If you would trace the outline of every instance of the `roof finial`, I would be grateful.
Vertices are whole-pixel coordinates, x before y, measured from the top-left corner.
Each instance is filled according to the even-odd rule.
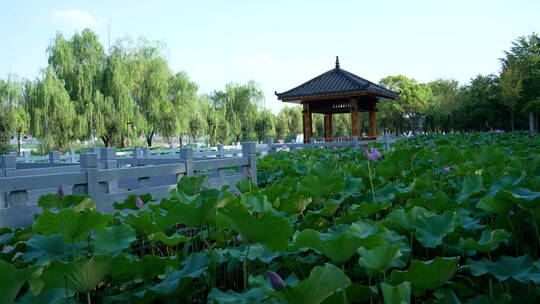
[[[340,68],[339,58],[340,57],[336,56],[335,68],[338,69]]]

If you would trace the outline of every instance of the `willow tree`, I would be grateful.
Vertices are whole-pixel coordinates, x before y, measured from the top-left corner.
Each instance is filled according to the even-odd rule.
[[[102,99],[99,95],[103,93],[103,74],[106,61],[106,55],[102,46],[98,39],[97,35],[89,29],[85,29],[81,33],[77,33],[72,36],[70,40],[66,40],[62,34],[58,33],[52,42],[48,49],[49,58],[48,61],[50,66],[59,79],[64,80],[64,86],[74,104],[77,117],[75,127],[76,136],[82,139],[92,136],[96,136],[98,127],[97,123],[100,115],[97,103]]]
[[[103,94],[100,93],[96,94],[93,104],[94,105],[87,110],[92,112],[91,116],[95,117],[96,134],[100,137],[106,146],[113,146],[123,143],[125,139],[137,134],[136,131],[136,126],[144,124],[144,120],[138,114],[132,95],[133,88],[136,84],[133,80],[137,72],[135,68],[136,64],[129,50],[123,46],[119,41],[112,49],[107,61],[103,77]]]
[[[31,121],[31,133],[45,142],[49,142],[52,148],[64,151],[68,146],[69,142],[75,138],[75,123],[77,119],[74,103],[71,101],[68,93],[64,86],[64,82],[58,78],[51,68],[48,68],[43,71],[43,79],[37,82],[33,87],[28,89],[27,93],[28,103],[27,107]]]
[[[256,134],[259,141],[263,141],[269,136],[273,137],[276,134],[275,129],[275,117],[270,110],[266,109],[262,109],[257,115],[254,125],[254,130]]]
[[[251,81],[244,85],[235,84],[231,83],[226,85],[225,91],[214,91],[211,97],[212,101],[216,108],[224,111],[225,118],[228,122],[230,128],[230,132],[235,138],[238,143],[241,138],[244,139],[248,138],[253,132],[257,112],[261,105],[264,95],[262,91],[256,83]]]
[[[196,115],[194,107],[195,107],[197,103],[198,95],[197,97],[198,86],[195,82],[191,81],[186,72],[179,72],[170,77],[169,84],[168,98],[172,103],[173,108],[171,113],[164,113],[169,117],[165,119],[165,123],[161,131],[162,135],[166,137],[171,136],[174,134],[179,135],[180,145],[182,145],[182,136],[189,134],[189,123],[191,116]]]
[[[160,46],[141,41],[141,44],[135,49],[133,54],[137,73],[135,75],[133,93],[134,100],[139,112],[145,121],[144,125],[139,126],[146,139],[148,146],[152,146],[152,139],[154,135],[160,132],[166,121],[170,117],[169,113],[174,110],[168,97],[169,93],[169,81],[171,74],[166,60],[160,51]]]

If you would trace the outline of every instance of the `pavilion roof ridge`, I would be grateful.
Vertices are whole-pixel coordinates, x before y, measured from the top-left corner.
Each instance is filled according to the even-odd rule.
[[[297,100],[304,97],[321,96],[339,94],[359,93],[363,92],[368,93],[372,93],[381,96],[391,98],[396,98],[399,94],[383,87],[366,79],[356,75],[341,68],[337,62],[336,67],[305,82],[296,87],[281,93],[275,92],[279,100]]]

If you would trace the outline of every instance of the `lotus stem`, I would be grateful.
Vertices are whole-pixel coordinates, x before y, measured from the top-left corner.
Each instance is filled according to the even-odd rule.
[[[372,195],[373,201],[374,204],[376,202],[374,190],[374,186],[373,184],[371,170],[370,166],[370,162],[368,159],[368,170],[370,182]]]
[[[248,264],[248,258],[250,247],[250,243],[248,243],[244,259],[243,267],[244,283],[244,289],[245,291],[248,287],[248,267],[247,262]]]

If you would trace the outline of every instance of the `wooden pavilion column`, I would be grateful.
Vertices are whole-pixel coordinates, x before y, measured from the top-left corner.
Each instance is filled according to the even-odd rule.
[[[360,137],[360,120],[359,113],[358,100],[354,99],[350,99],[350,103],[351,123],[351,136],[356,136]]]
[[[325,140],[330,141],[330,143],[333,139],[333,128],[332,113],[328,113],[324,114],[324,124],[325,136]]]
[[[304,143],[309,143],[313,135],[312,128],[312,118],[310,104],[308,103],[304,103],[303,106],[303,112],[302,110],[303,116],[303,127]]]
[[[369,136],[372,137],[377,137],[377,123],[376,110],[377,112],[376,106],[376,102],[373,102],[370,108],[369,115]]]

